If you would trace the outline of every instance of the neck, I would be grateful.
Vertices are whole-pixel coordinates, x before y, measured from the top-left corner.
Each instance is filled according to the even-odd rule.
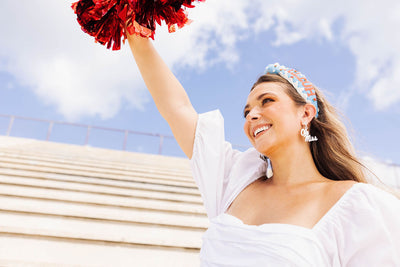
[[[290,148],[281,149],[269,157],[270,159],[273,170],[273,175],[270,179],[271,183],[276,186],[292,187],[316,182],[326,181],[327,178],[323,177],[319,172],[314,163],[311,152],[307,143],[295,145]]]

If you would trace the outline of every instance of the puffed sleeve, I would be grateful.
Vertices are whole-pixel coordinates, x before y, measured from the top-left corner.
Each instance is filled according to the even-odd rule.
[[[393,195],[375,186],[366,183],[351,202],[353,203],[349,209],[348,215],[344,220],[342,219],[343,225],[341,226],[343,230],[342,243],[340,244],[341,266],[357,267],[360,266],[400,266],[400,199]]]
[[[197,123],[192,157],[190,161],[193,177],[201,193],[204,204],[207,214],[210,219],[222,212],[224,194],[227,187],[229,174],[232,166],[241,152],[232,148],[231,144],[225,141],[224,130],[224,120],[219,110],[215,110],[206,113],[200,114]]]

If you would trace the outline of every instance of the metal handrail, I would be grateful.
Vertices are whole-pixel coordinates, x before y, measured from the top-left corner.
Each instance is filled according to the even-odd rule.
[[[156,133],[143,132],[124,129],[105,127],[85,124],[73,123],[61,121],[41,119],[23,116],[11,115],[0,114],[0,117],[4,117],[10,119],[7,129],[6,136],[11,136],[12,129],[14,125],[16,119],[21,120],[35,121],[40,122],[44,122],[49,124],[47,131],[46,137],[46,141],[49,141],[52,134],[53,129],[56,124],[61,125],[66,125],[78,127],[85,128],[87,129],[84,144],[88,146],[92,130],[95,129],[113,132],[120,132],[124,134],[123,144],[122,146],[122,150],[126,151],[127,147],[127,142],[129,134],[150,136],[159,138],[159,143],[158,154],[162,154],[163,150],[164,139],[174,139],[173,136]]]

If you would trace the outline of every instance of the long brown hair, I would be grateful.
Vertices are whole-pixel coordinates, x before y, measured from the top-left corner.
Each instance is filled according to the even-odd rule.
[[[310,125],[310,135],[318,137],[318,141],[309,143],[314,162],[319,172],[325,177],[332,180],[352,180],[366,183],[364,170],[368,170],[356,157],[354,148],[349,139],[345,126],[339,119],[339,117],[334,107],[330,105],[324,96],[318,89],[314,87],[316,92],[319,111],[318,118],[313,118]],[[274,82],[283,84],[287,94],[297,105],[301,106],[306,104],[306,102],[289,82],[285,79],[275,74],[262,75],[254,84],[251,90],[253,90],[258,84],[268,82]]]

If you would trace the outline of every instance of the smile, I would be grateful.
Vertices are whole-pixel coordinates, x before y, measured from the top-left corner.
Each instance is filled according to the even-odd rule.
[[[255,137],[261,133],[269,129],[272,125],[266,125],[261,127],[260,127],[256,129],[253,133],[253,137]]]

